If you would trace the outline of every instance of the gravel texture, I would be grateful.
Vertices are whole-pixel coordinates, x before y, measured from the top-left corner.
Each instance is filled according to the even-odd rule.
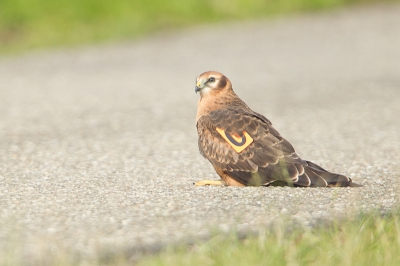
[[[398,206],[400,182],[400,4],[347,9],[271,20],[197,27],[178,32],[163,33],[138,41],[75,49],[64,49],[5,58],[0,60],[0,254],[16,254],[33,258],[66,250],[88,257],[107,251],[134,250],[164,243],[175,243],[193,237],[203,237],[214,231],[255,231],[284,216],[310,227],[320,221],[371,210],[388,211]],[[195,119],[198,95],[194,93],[195,77],[206,70],[217,70],[229,76],[237,93],[252,109],[268,117],[280,133],[291,142],[302,158],[316,162],[326,169],[350,176],[357,183],[364,184],[363,188],[211,187],[194,187],[193,181],[218,178],[211,166],[198,152]]]

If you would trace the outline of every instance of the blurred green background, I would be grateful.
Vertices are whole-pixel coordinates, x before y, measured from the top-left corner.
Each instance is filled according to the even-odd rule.
[[[0,0],[0,54],[11,53],[46,47],[69,46],[73,45],[134,38],[159,30],[174,28],[202,23],[206,23],[230,20],[238,20],[250,18],[257,18],[289,13],[318,10],[353,4],[379,2],[379,0],[172,0],[168,1],[162,0],[72,0],[63,1],[57,0]]]

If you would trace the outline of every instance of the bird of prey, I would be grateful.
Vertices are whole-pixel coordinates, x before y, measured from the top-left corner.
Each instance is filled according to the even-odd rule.
[[[346,176],[329,172],[316,164],[302,159],[298,156],[290,143],[280,135],[267,118],[251,110],[234,92],[230,80],[221,73],[213,71],[208,71],[197,77],[195,91],[200,93],[196,118],[198,137],[198,144],[201,155],[207,159],[213,166],[221,180],[203,180],[194,184],[199,185],[257,186],[286,185],[298,187],[329,187],[333,186],[350,187],[361,186],[354,183]]]

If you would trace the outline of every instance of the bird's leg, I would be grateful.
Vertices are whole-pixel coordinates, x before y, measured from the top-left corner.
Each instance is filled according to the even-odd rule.
[[[197,186],[205,186],[209,185],[214,186],[224,186],[225,184],[226,183],[222,180],[201,180],[203,181],[199,181],[194,184]]]

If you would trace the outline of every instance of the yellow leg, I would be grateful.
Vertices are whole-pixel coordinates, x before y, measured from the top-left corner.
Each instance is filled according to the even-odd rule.
[[[222,180],[201,180],[203,181],[196,182],[195,185],[198,186],[205,186],[209,185],[216,186],[224,186],[225,184],[226,183]]]

